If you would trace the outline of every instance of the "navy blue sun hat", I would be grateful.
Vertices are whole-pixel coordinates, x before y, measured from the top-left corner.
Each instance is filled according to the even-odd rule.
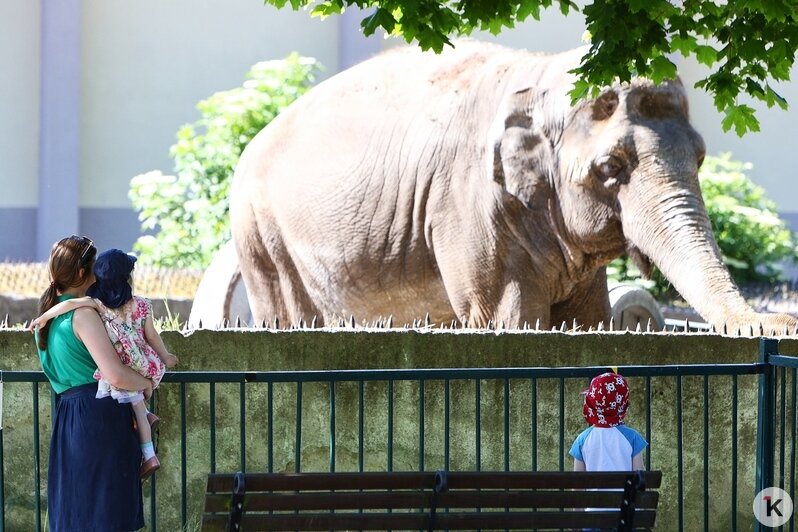
[[[93,270],[96,280],[87,290],[87,295],[93,298],[98,299],[107,307],[112,309],[120,307],[132,298],[132,288],[129,279],[137,258],[118,249],[110,249],[98,254]]]

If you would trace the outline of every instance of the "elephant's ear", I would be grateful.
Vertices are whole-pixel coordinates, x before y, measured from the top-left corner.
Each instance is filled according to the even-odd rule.
[[[517,197],[525,204],[530,205],[548,196],[552,160],[551,145],[543,131],[542,99],[546,96],[531,88],[526,88],[508,94],[501,103],[488,134],[488,174],[509,193]]]

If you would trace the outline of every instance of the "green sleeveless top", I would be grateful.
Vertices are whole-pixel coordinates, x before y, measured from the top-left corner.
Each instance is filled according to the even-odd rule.
[[[47,349],[43,351],[37,348],[42,368],[52,387],[56,393],[61,393],[73,387],[95,382],[93,375],[97,367],[86,347],[75,335],[72,328],[72,319],[74,310],[55,317],[51,320],[48,335]],[[57,297],[59,302],[72,298],[69,294]],[[38,343],[38,331],[36,337]]]

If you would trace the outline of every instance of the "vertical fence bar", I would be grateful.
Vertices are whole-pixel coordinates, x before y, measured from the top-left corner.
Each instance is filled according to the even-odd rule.
[[[364,471],[364,439],[365,435],[364,426],[365,415],[364,398],[364,381],[360,380],[359,383],[359,397],[358,420],[358,469],[360,472]]]
[[[504,382],[504,425],[503,423],[504,431],[504,470],[509,472],[510,468],[510,392],[509,379],[505,377]]]
[[[214,381],[209,384],[210,418],[210,469],[211,473],[216,473],[216,394],[216,387]]]
[[[450,380],[446,379],[444,382],[444,468],[447,472],[450,468],[450,390]]]
[[[475,379],[475,422],[476,426],[475,435],[475,449],[476,471],[481,471],[481,383],[480,379]]]
[[[785,485],[785,460],[786,438],[786,390],[787,386],[786,381],[786,368],[781,366],[778,370],[780,375],[780,413],[779,418],[780,422],[779,473],[779,485],[780,489],[784,489]]]
[[[41,525],[41,491],[40,468],[40,459],[39,450],[40,446],[39,429],[39,410],[38,387],[37,382],[32,382],[33,424],[33,439],[34,461],[34,487],[35,495],[34,500],[35,522],[37,532],[42,530]]]
[[[425,420],[425,382],[423,379],[419,381],[419,459],[418,463],[419,471],[424,471],[425,463],[424,457],[425,451],[424,443],[425,437],[425,432],[424,428]]]
[[[296,395],[295,444],[295,472],[301,472],[301,458],[302,420],[302,382],[297,382]]]
[[[648,442],[648,448],[646,454],[646,470],[651,470],[651,403],[652,399],[651,384],[651,376],[645,376],[645,391],[646,399],[645,420],[646,442]]]
[[[789,484],[790,488],[789,493],[792,500],[795,501],[795,478],[796,466],[795,462],[796,458],[796,437],[798,434],[796,427],[798,420],[798,416],[796,394],[798,391],[798,386],[795,379],[798,375],[796,368],[791,368],[792,379],[791,388],[791,437],[790,460],[790,472],[789,476],[790,482]],[[795,519],[790,519],[789,523],[791,532],[794,530],[794,525]]]
[[[274,433],[274,415],[273,392],[273,382],[268,382],[267,387],[267,399],[268,403],[267,414],[267,421],[268,425],[267,434],[268,441],[267,456],[267,468],[269,473],[273,472]]]
[[[532,444],[531,449],[531,470],[536,472],[538,468],[537,459],[537,379],[533,377],[530,384],[531,390],[531,419],[532,423],[531,430],[531,440]]]
[[[564,390],[564,378],[559,378],[559,421],[560,419],[559,428],[559,470],[564,471],[564,453],[565,431],[565,409],[564,405],[565,401]]]
[[[394,381],[389,379],[388,386],[388,400],[387,425],[388,423],[387,432],[388,430],[387,439],[387,469],[389,472],[393,471],[393,438],[394,422],[393,415],[394,407],[393,409],[394,395]]]
[[[731,462],[732,469],[731,474],[731,498],[731,518],[732,530],[737,530],[737,485],[738,453],[737,443],[738,433],[738,382],[737,375],[732,375],[732,411],[731,415],[732,419],[731,454],[732,455]]]
[[[329,381],[329,423],[330,427],[329,444],[329,472],[335,472],[336,468],[336,414],[335,410],[336,400],[335,381]]]
[[[150,475],[150,530],[153,532],[157,532],[157,482],[156,475]],[[156,389],[151,397],[150,406],[153,412],[157,411],[157,399],[158,393]],[[155,434],[151,434],[153,441],[156,445],[156,453],[157,451],[157,442],[155,440]]]
[[[682,395],[683,391],[682,384],[682,375],[676,375],[676,395],[677,425],[677,489],[679,505],[678,506],[678,530],[684,530],[684,506],[683,466],[683,440],[682,405]]]
[[[186,469],[187,449],[187,426],[186,403],[186,382],[181,382],[179,387],[180,393],[180,410],[181,420],[180,424],[181,442],[181,522],[184,529],[187,523],[187,473]]]
[[[759,362],[764,365],[764,370],[759,379],[758,404],[757,446],[756,465],[756,493],[765,488],[773,486],[773,456],[774,452],[773,437],[773,420],[775,413],[774,375],[773,367],[769,362],[769,356],[778,352],[776,340],[762,338],[760,342],[760,353]]]
[[[240,403],[239,407],[240,419],[240,466],[242,472],[246,472],[246,393],[245,382],[239,382],[239,393]]]
[[[706,375],[703,376],[703,427],[704,431],[703,452],[703,505],[704,531],[709,532],[709,441],[710,437],[709,422],[709,377]]]
[[[4,446],[3,442],[4,438],[4,431],[1,425],[0,427],[0,532],[5,532],[5,492],[4,487],[5,483],[4,472]]]

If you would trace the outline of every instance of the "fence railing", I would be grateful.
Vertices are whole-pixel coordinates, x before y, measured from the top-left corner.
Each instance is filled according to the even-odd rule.
[[[202,507],[205,475],[215,471],[408,470],[570,470],[570,442],[585,428],[580,390],[605,367],[551,368],[364,370],[278,372],[168,372],[151,405],[163,419],[158,445],[163,467],[145,486],[148,530],[197,530]],[[796,436],[796,359],[778,355],[776,341],[763,340],[760,360],[746,364],[642,365],[617,368],[631,383],[631,408],[625,423],[641,432],[649,443],[645,467],[664,471],[658,520],[661,530],[749,530],[755,527],[751,506],[755,489],[776,484],[794,495]],[[0,433],[0,530],[43,530],[46,516],[46,468],[51,417],[56,400],[41,372],[5,371],[6,427]]]

